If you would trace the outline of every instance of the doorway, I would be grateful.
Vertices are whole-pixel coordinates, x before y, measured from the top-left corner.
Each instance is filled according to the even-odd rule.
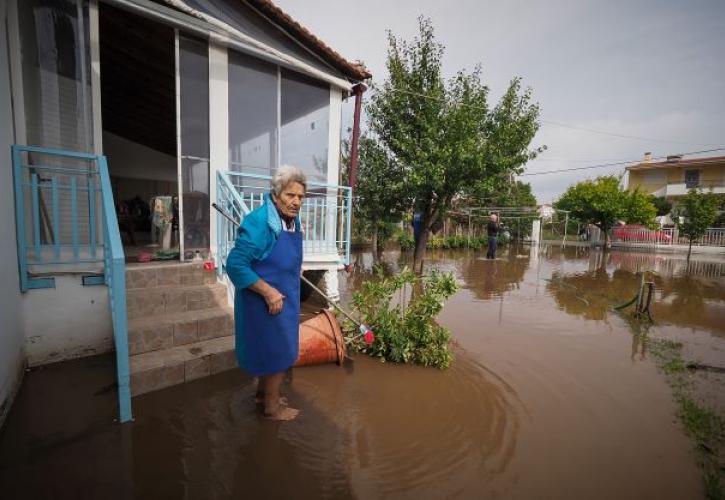
[[[103,150],[107,158],[120,230],[127,262],[179,259],[179,192],[176,121],[175,33],[172,28],[100,2],[99,11],[101,85],[101,107],[103,130]]]

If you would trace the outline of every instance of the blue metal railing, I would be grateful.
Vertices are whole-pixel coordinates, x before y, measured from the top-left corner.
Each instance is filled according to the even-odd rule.
[[[336,256],[339,263],[348,264],[350,260],[351,211],[352,205],[351,191],[349,187],[308,181],[306,197],[300,215],[304,235],[303,240],[304,257],[306,261]],[[227,171],[217,173],[217,204],[228,211],[236,220],[241,221],[246,214],[264,203],[264,194],[270,191],[272,177],[263,175]],[[221,216],[217,216],[217,269],[221,270],[221,265],[233,246],[236,235],[236,227]]]
[[[89,271],[103,265],[103,281],[108,288],[116,354],[120,422],[126,422],[132,419],[131,405],[125,275],[125,259],[116,214],[107,164],[105,156],[43,148],[14,145],[12,149],[15,195],[17,241],[21,292],[36,288],[55,287],[53,277],[36,277],[35,274],[51,274],[60,270]],[[99,224],[103,241],[97,241]]]

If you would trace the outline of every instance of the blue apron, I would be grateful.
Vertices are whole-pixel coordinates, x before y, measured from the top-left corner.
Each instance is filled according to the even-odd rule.
[[[297,360],[299,352],[300,276],[302,260],[302,231],[289,232],[282,230],[270,254],[264,259],[250,266],[262,279],[285,296],[282,311],[276,315],[270,315],[265,301],[261,295],[248,289],[238,290],[241,301],[234,305],[242,308],[243,329],[236,328],[236,353],[239,364],[251,374],[257,376],[269,375],[287,370]]]

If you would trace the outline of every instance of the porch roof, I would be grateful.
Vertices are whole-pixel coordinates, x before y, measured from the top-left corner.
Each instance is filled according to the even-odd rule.
[[[349,78],[356,80],[363,80],[371,78],[371,74],[362,63],[349,61],[329,46],[309,30],[291,17],[270,0],[242,0],[266,16],[273,22],[339,71]]]

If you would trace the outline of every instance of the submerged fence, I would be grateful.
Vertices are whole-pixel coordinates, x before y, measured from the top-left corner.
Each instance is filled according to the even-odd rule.
[[[689,238],[681,234],[677,228],[664,228],[655,230],[643,227],[631,227],[624,226],[613,228],[611,232],[611,239],[612,243],[629,243],[641,245],[646,244],[658,246],[689,245]],[[708,228],[703,236],[693,241],[692,245],[701,246],[708,246],[725,247],[725,228]]]

